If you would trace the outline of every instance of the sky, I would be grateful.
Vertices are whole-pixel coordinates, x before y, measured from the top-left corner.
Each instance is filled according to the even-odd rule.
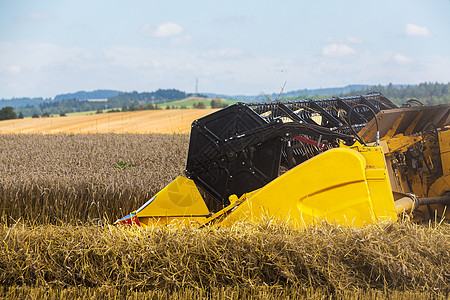
[[[422,82],[450,82],[450,0],[341,0],[337,1],[325,0],[306,1],[298,0],[257,1],[249,0],[176,0],[153,1],[149,0],[0,0],[0,98],[25,97],[53,97],[57,94],[100,89],[141,92],[175,88],[189,93],[197,91],[231,95],[260,95],[297,90],[346,86],[350,84],[416,84]]]

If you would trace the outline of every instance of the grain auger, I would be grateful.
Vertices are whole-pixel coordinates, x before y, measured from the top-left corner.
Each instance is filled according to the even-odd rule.
[[[416,106],[413,100],[404,107],[399,108],[378,92],[366,95],[312,100],[234,104],[192,122],[185,175],[177,178],[138,209],[117,221],[118,224],[134,224],[145,226],[152,224],[230,225],[236,222],[256,222],[266,219],[286,222],[297,227],[307,226],[320,220],[353,226],[388,220],[397,220],[401,215],[419,221],[450,216],[447,208],[450,204],[450,131],[445,129],[449,121],[450,105],[428,106]]]

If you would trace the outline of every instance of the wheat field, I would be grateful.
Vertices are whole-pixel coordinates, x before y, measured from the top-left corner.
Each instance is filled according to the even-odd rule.
[[[0,134],[0,267],[0,298],[15,299],[102,299],[106,298],[119,299],[202,299],[206,298],[247,299],[419,299],[428,298],[447,299],[450,292],[450,226],[444,221],[440,224],[385,223],[359,228],[351,228],[322,224],[301,231],[267,221],[257,225],[238,224],[230,228],[192,228],[156,227],[147,229],[120,227],[110,225],[118,218],[137,208],[184,171],[189,136],[181,134],[73,134]]]
[[[179,175],[183,174],[188,144],[188,135],[138,134],[111,134],[58,134],[54,135],[32,134],[12,134],[0,135],[0,207],[9,220],[22,220],[26,222],[43,224],[61,221],[72,224],[97,219],[107,218],[111,222],[137,208]]]
[[[7,120],[0,122],[0,133],[39,133],[46,134],[69,133],[145,133],[188,134],[190,131],[190,126],[193,121],[217,110],[217,109],[180,109],[176,110],[154,110],[127,112],[108,113],[78,116],[56,117],[34,118]]]

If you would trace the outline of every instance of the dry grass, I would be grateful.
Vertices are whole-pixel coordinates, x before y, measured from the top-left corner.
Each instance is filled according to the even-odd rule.
[[[100,134],[96,135],[0,135],[0,207],[2,215],[14,220],[18,219],[37,224],[63,222],[74,223],[107,217],[111,222],[137,208],[175,178],[183,173],[188,145],[188,136],[183,135]]]
[[[208,291],[189,288],[183,288],[173,292],[163,290],[145,291],[139,291],[126,289],[73,287],[66,288],[30,287],[15,287],[0,288],[0,297],[8,299],[43,299],[56,300],[65,299],[69,300],[76,299],[122,299],[126,300],[139,299],[159,299],[163,300],[170,299],[176,300],[215,299],[237,299],[241,300],[260,299],[268,300],[289,299],[307,299],[314,300],[318,299],[322,300],[327,299],[351,299],[358,300],[385,299],[408,300],[439,299],[449,299],[444,295],[439,295],[434,293],[411,291],[390,291],[386,292],[374,290],[346,291],[336,294],[332,294],[320,288],[309,288],[304,290],[293,287],[280,288],[260,287],[257,289],[245,289],[238,287],[212,288]]]
[[[111,222],[139,206],[177,176],[183,174],[188,142],[187,135],[100,134],[96,135],[19,135],[0,135],[0,253],[0,296],[13,299],[66,298],[103,298],[134,299],[139,297],[186,299],[215,298],[248,299],[306,298],[321,299],[335,297],[362,299],[384,297],[411,299],[438,297],[446,298],[450,291],[450,225],[380,224],[357,229],[326,225],[300,230],[268,222],[257,225],[238,224],[232,228],[204,229],[158,227],[147,229],[106,226],[104,221]]]
[[[379,224],[358,229],[333,226],[325,224],[305,230],[295,230],[289,227],[266,223],[257,225],[238,224],[234,227],[218,229],[206,228],[202,229],[157,227],[149,229],[138,229],[108,226],[60,226],[46,225],[31,227],[20,224],[1,227],[0,284],[5,286],[82,287],[117,289],[133,289],[139,291],[163,290],[167,292],[174,292],[186,288],[205,291],[213,289],[238,287],[244,290],[252,290],[267,287],[274,289],[294,288],[300,292],[319,287],[328,293],[354,292],[371,290],[386,291],[417,291],[444,295],[450,293],[450,225],[446,223],[429,227],[411,224]]]
[[[143,133],[188,134],[190,131],[190,125],[194,120],[216,111],[218,109],[188,109],[184,110],[162,110],[109,113],[80,116],[57,117],[45,118],[31,118],[0,121],[0,133],[41,133],[45,134],[66,133]]]

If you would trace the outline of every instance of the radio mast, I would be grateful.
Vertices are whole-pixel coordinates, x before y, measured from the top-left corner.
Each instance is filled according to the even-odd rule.
[[[198,96],[198,78],[196,78],[195,89],[195,95]]]

